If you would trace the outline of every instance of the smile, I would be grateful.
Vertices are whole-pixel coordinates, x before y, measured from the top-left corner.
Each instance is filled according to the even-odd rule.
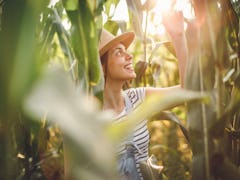
[[[125,69],[133,71],[134,70],[133,65],[132,63],[128,64],[124,66]]]

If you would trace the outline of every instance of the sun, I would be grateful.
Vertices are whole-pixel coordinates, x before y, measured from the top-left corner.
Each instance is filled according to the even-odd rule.
[[[160,0],[154,0],[157,1],[155,7],[148,13],[152,16],[148,18],[147,29],[148,33],[151,34],[156,34],[161,35],[165,33],[165,29],[163,25],[162,24],[162,14],[167,12],[171,10],[178,11],[182,11],[185,18],[188,19],[192,19],[194,18],[194,14],[192,5],[190,1],[191,0],[164,0],[158,1]]]
[[[143,11],[142,28],[143,32],[146,28],[148,34],[156,34],[160,36],[164,34],[165,33],[165,29],[163,25],[162,24],[162,14],[165,12],[170,10],[170,9],[178,11],[183,11],[184,17],[188,19],[193,19],[194,15],[191,0],[152,0],[150,1],[155,1],[155,5],[148,13],[148,15],[146,11]],[[112,16],[112,20],[119,21],[124,21],[128,22],[129,20],[127,3],[125,2],[128,0],[120,0],[117,6],[113,18]],[[146,0],[141,0],[141,4],[145,4]],[[149,17],[147,19],[146,16],[148,16]],[[147,24],[147,28],[146,27]]]

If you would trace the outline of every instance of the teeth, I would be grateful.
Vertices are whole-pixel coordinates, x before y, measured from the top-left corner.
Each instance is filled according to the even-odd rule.
[[[133,65],[131,64],[128,65],[124,67],[127,69],[133,70],[131,69],[133,69]]]

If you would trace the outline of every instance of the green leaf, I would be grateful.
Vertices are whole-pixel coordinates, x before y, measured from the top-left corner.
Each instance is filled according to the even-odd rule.
[[[205,100],[205,101],[209,99],[209,97],[207,94],[203,94],[196,92],[188,90],[179,89],[178,91],[170,92],[167,93],[161,96],[162,95],[153,95],[149,97],[140,105],[133,111],[128,115],[122,119],[122,120],[119,124],[115,124],[109,127],[108,130],[109,135],[114,139],[117,140],[121,139],[125,135],[130,132],[130,131],[136,124],[144,119],[147,119],[151,117],[155,114],[162,111],[187,102],[197,100]]]
[[[71,33],[71,39],[74,51],[76,56],[78,60],[79,75],[79,79],[83,80],[85,85],[85,89],[89,91],[89,86],[94,86],[99,83],[101,74],[100,71],[101,66],[100,63],[98,51],[98,34],[93,12],[91,10],[86,0],[84,1],[79,1],[79,9],[72,11],[66,10],[72,24]]]
[[[73,11],[77,10],[79,5],[79,1],[77,0],[63,0],[63,4],[66,10],[69,11]]]
[[[188,132],[184,125],[183,125],[178,117],[173,112],[167,111],[162,111],[164,112],[160,112],[160,114],[158,114],[152,117],[153,120],[168,120],[177,124],[181,129],[184,135],[188,142],[189,142],[189,137]]]
[[[36,42],[35,31],[37,26],[38,18],[38,14],[32,10],[35,9],[39,9],[36,7],[30,7],[31,3],[29,1],[29,4],[27,3],[25,8],[22,13],[22,17],[21,22],[22,22],[18,28],[19,33],[14,43],[16,43],[15,56],[13,60],[12,68],[13,68],[11,77],[10,82],[9,91],[10,101],[12,104],[19,103],[24,96],[31,84],[36,75],[37,69],[38,69],[37,64],[38,57],[37,56]],[[33,4],[36,5],[41,5],[39,4]]]
[[[85,57],[87,56],[85,51],[84,50],[83,45],[84,47],[85,43],[81,35],[80,28],[79,17],[80,19],[79,11],[77,10],[75,11],[67,11],[68,16],[72,24],[71,29],[70,40],[73,51],[75,56],[78,61],[78,79],[82,80],[83,82],[83,84],[87,84],[88,80],[86,66],[87,68],[87,62]]]
[[[79,170],[84,171],[90,164],[91,166],[90,170],[93,174],[97,173],[100,179],[114,179],[114,164],[113,166],[114,159],[113,150],[108,137],[106,136],[104,127],[108,119],[109,119],[113,116],[108,113],[104,113],[99,110],[96,101],[90,99],[82,92],[77,92],[75,87],[64,72],[59,70],[55,70],[51,71],[45,72],[43,77],[36,85],[33,89],[31,94],[27,98],[24,104],[24,108],[27,113],[37,119],[41,119],[47,112],[47,118],[51,123],[55,123],[60,127],[65,139],[64,145],[66,148],[66,154],[68,151],[71,160],[70,167],[72,167],[71,171],[74,175],[76,177],[83,179],[83,175],[79,174]],[[104,162],[104,166],[102,166],[102,162]]]
[[[116,9],[117,4],[118,6],[119,0],[112,0],[110,1],[106,1],[105,6],[104,4],[105,8],[105,11],[108,17],[111,18],[113,16]],[[115,11],[111,12],[111,8],[113,8],[114,6],[114,10]]]
[[[143,61],[142,62],[141,60],[137,62],[134,68],[135,72],[136,72],[137,76],[135,79],[136,84],[139,84],[141,79],[144,75],[146,71],[148,64],[147,62]]]
[[[142,39],[144,39],[142,28],[142,24],[143,18],[142,8],[140,0],[128,0],[127,2],[126,0],[128,7],[129,11],[131,12],[130,17],[131,17],[131,21],[133,24],[134,31],[136,34],[136,35]]]
[[[236,88],[233,88],[232,95],[230,101],[226,107],[222,115],[221,116],[214,124],[210,129],[210,134],[214,137],[223,137],[225,128],[229,120],[229,118],[236,116],[237,111],[239,114],[240,100],[240,90]],[[238,125],[236,125],[237,127],[234,126],[234,122],[233,125],[231,125],[232,130],[236,129],[234,128],[238,129]],[[235,123],[237,124],[240,123],[236,121]]]
[[[161,41],[163,42],[156,43],[156,44],[150,55],[150,58],[149,56],[148,61],[149,63],[153,61],[152,60],[158,49],[163,45],[167,47],[169,47],[172,43],[169,41]]]
[[[105,29],[110,31],[113,35],[117,35],[118,29],[119,31],[119,26],[117,22],[116,21],[108,20],[104,25],[104,27]]]
[[[75,62],[74,57],[70,44],[70,39],[68,31],[67,32],[62,24],[62,22],[57,10],[54,7],[53,10],[53,27],[55,27],[57,33],[61,48],[63,51],[64,55],[68,58],[69,62],[69,70],[71,70],[72,74],[74,80],[78,80],[77,71],[76,65],[74,64]]]

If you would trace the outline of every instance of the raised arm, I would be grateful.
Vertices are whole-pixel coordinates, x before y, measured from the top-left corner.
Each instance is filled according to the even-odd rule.
[[[174,48],[176,52],[176,56],[179,62],[179,67],[180,81],[182,88],[184,84],[184,78],[185,70],[188,54],[187,44],[184,29],[184,20],[183,13],[180,11],[171,11],[173,12],[164,13],[163,16],[163,23],[167,31],[171,37],[174,47]]]
[[[173,12],[168,12],[163,14],[163,23],[167,31],[170,36],[171,37],[178,61],[180,80],[180,84],[181,85],[177,86],[162,88],[146,88],[146,96],[148,96],[155,93],[162,93],[162,94],[166,93],[170,91],[174,91],[184,86],[185,73],[188,55],[188,52],[186,39],[184,29],[184,18],[182,12],[172,11]]]

